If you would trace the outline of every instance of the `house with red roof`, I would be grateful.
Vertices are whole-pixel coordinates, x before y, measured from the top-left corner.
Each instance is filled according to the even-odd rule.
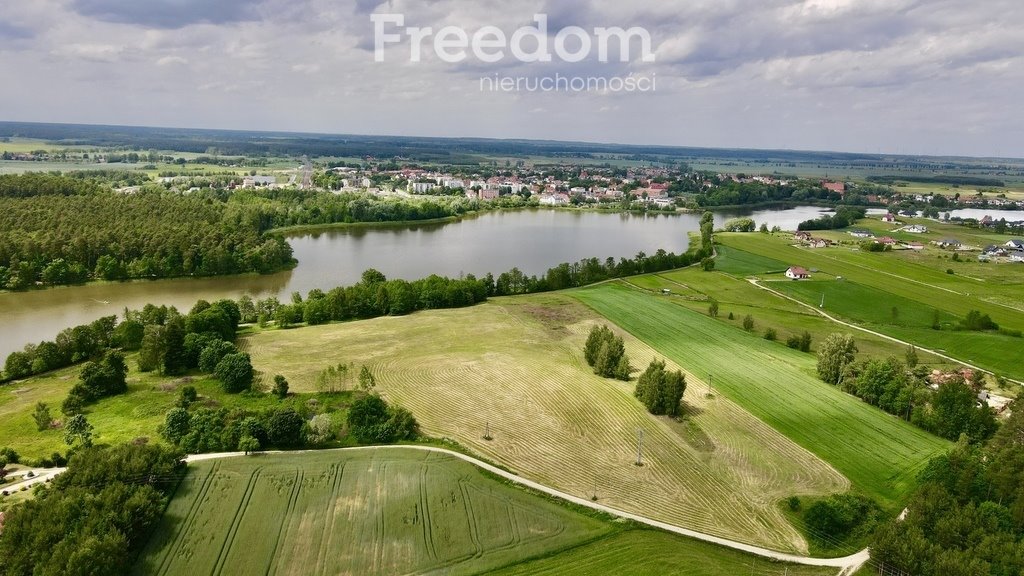
[[[785,273],[786,277],[792,280],[798,280],[810,278],[810,274],[805,268],[797,266],[790,266]]]

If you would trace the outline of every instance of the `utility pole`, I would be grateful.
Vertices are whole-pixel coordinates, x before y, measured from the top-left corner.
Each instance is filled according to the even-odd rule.
[[[642,459],[642,445],[644,433],[643,430],[638,428],[637,431],[638,439],[637,454],[637,458],[635,464],[637,466],[643,466]]]
[[[489,420],[485,425],[485,433],[483,437],[484,439],[488,441],[492,440],[492,437],[489,430]]]
[[[823,308],[824,304],[825,297],[824,293],[822,293],[821,302],[819,306],[819,308]]]

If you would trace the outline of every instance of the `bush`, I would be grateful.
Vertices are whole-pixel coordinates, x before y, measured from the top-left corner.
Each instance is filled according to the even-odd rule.
[[[777,340],[777,334],[775,328],[767,328],[764,334],[764,339],[771,341]]]
[[[187,408],[198,399],[198,394],[194,386],[185,386],[180,391],[177,405],[182,408]]]
[[[273,392],[278,399],[283,399],[288,396],[289,384],[285,377],[281,375],[275,375],[274,382]]]
[[[804,517],[813,539],[819,535],[823,535],[831,540],[838,540],[854,533],[866,533],[875,523],[879,510],[877,504],[872,500],[864,496],[849,494],[837,494],[815,502],[808,507]]]
[[[361,443],[387,443],[400,440],[413,439],[418,436],[419,430],[418,424],[410,412],[400,407],[391,407],[381,398],[374,394],[369,394],[355,401],[349,409],[347,420],[350,434]]]
[[[5,461],[9,464],[16,464],[20,463],[20,456],[13,448],[5,447],[0,450],[0,459]]]
[[[303,442],[302,432],[305,421],[293,408],[285,408],[274,411],[267,421],[267,433],[270,443],[278,447],[287,448],[300,446]]]
[[[755,326],[755,322],[753,316],[748,314],[744,317],[743,322],[743,328],[747,331],[751,331]]]

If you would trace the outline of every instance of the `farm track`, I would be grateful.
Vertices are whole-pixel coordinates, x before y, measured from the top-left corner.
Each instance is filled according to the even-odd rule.
[[[319,451],[289,452],[267,452],[259,457],[306,453],[350,452],[354,451],[413,450],[429,452],[459,459],[506,480],[538,492],[581,506],[669,532],[773,560],[810,566],[833,567],[853,572],[869,560],[869,554],[866,549],[843,558],[814,558],[775,551],[676,526],[627,512],[551,488],[496,467],[471,456],[441,448],[426,446],[379,446],[367,447],[343,448]],[[514,546],[523,541],[521,530],[517,525],[517,515],[511,503],[506,503],[511,507],[509,517],[513,524],[514,541],[509,546]],[[202,460],[246,457],[244,453],[236,452],[203,455]],[[258,475],[254,473],[250,478],[243,499],[251,497],[254,480]],[[234,521],[229,539],[237,532],[237,521]]]
[[[257,369],[270,373],[283,373],[296,390],[310,389],[319,369],[317,363],[349,361],[367,365],[378,377],[377,386],[384,396],[412,410],[427,435],[453,438],[472,450],[527,477],[575,495],[589,498],[596,490],[602,502],[630,512],[727,538],[797,553],[807,550],[805,542],[778,509],[777,502],[794,494],[819,495],[848,490],[849,482],[836,470],[723,396],[687,393],[688,424],[652,417],[633,399],[632,384],[594,377],[580,354],[587,332],[602,319],[572,299],[559,295],[557,308],[546,301],[539,307],[529,298],[482,305],[469,309],[423,313],[407,318],[393,318],[254,335],[247,340]],[[623,332],[632,363],[638,370],[660,354]],[[634,467],[636,429],[644,429],[644,467]],[[687,373],[690,390],[707,390],[702,374]],[[300,344],[290,341],[296,334],[307,340]],[[481,438],[489,425],[492,441]],[[704,440],[688,439],[691,432]],[[487,344],[500,338],[501,346]]]
[[[837,324],[878,337],[905,347],[914,347],[921,351],[977,371],[992,375],[993,372],[946,354],[937,350],[931,349],[884,334],[840,319],[827,313],[819,308],[773,289],[764,285],[757,279],[752,278],[746,280],[754,286],[813,311],[819,315]],[[1007,380],[1023,386],[1024,382],[1010,379]]]

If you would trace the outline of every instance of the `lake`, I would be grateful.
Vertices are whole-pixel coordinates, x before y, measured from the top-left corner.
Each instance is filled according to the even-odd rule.
[[[562,210],[531,210],[489,212],[452,223],[380,227],[345,227],[289,237],[299,265],[293,270],[270,275],[103,283],[12,293],[0,293],[0,359],[30,343],[51,339],[64,328],[86,323],[106,315],[120,315],[125,308],[138,309],[148,303],[172,305],[185,312],[199,299],[237,298],[246,293],[255,298],[274,296],[284,300],[297,290],[304,295],[314,288],[327,289],[356,282],[365,268],[376,268],[390,278],[417,279],[434,273],[447,276],[497,274],[515,267],[530,275],[541,274],[557,264],[592,257],[631,257],[642,251],[650,254],[661,248],[674,253],[687,250],[688,233],[699,230],[699,214],[641,215]],[[716,226],[736,216],[750,216],[757,223],[794,230],[799,222],[819,216],[827,210],[815,206],[778,210],[733,211],[716,213]]]
[[[1015,222],[1024,221],[1024,211],[1018,210],[1007,210],[968,208],[966,209],[960,209],[949,211],[951,216],[966,219],[973,219],[980,220],[986,216],[990,216],[995,220],[1005,219],[1008,222]],[[945,211],[941,211],[940,214],[945,214]]]

